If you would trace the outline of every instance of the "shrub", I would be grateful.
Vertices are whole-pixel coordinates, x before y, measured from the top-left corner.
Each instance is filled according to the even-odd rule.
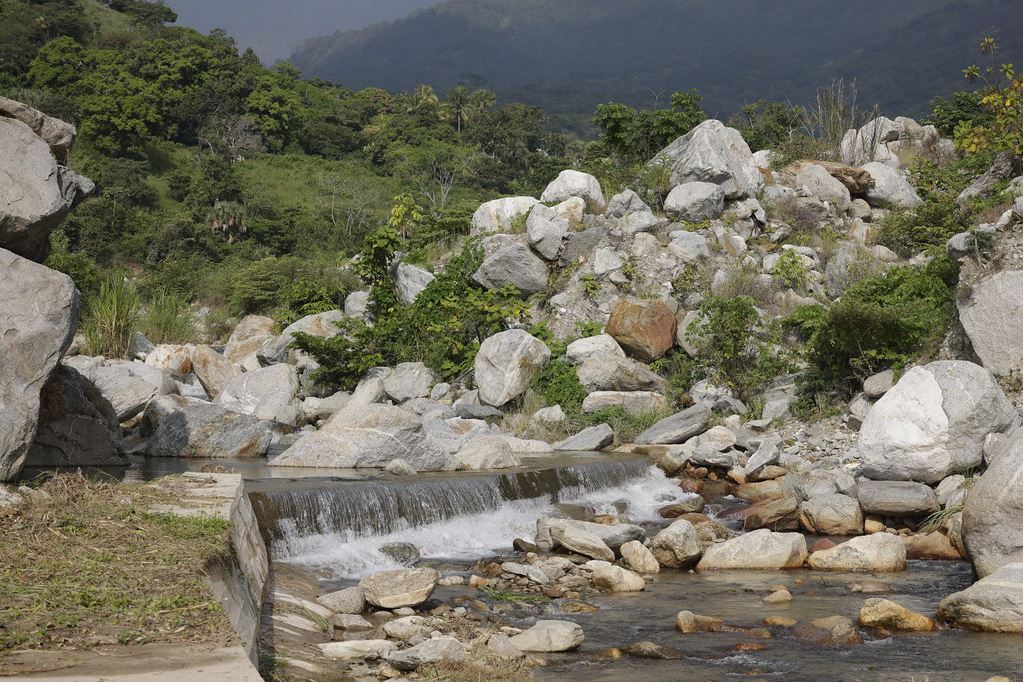
[[[921,355],[928,345],[940,340],[950,318],[952,299],[951,285],[956,283],[956,267],[946,257],[936,259],[925,268],[899,267],[884,274],[862,280],[851,287],[840,300],[827,307],[819,305],[801,307],[787,319],[787,324],[798,330],[806,341],[806,354],[810,367],[803,375],[801,385],[806,399],[821,394],[848,396],[867,376],[885,369],[905,365]]]
[[[136,331],[138,321],[139,301],[137,293],[127,282],[123,276],[115,275],[100,285],[99,292],[88,304],[82,327],[90,353],[111,358],[122,358],[126,355],[132,334]]]
[[[773,267],[771,272],[785,287],[799,290],[805,286],[809,277],[809,271],[803,262],[802,256],[793,250],[783,250],[779,259]]]
[[[535,379],[531,387],[541,398],[544,406],[560,405],[568,418],[577,420],[581,413],[581,406],[588,393],[579,382],[575,367],[563,359],[555,359]]]
[[[781,332],[776,326],[765,326],[752,298],[746,296],[732,297],[719,296],[706,299],[701,305],[698,316],[685,333],[697,349],[696,364],[712,381],[729,387],[740,399],[749,400],[773,378],[791,369],[791,364],[780,346]]]
[[[156,344],[177,344],[189,342],[195,338],[196,330],[189,308],[188,302],[180,296],[170,292],[164,291],[158,293],[147,303],[145,315],[141,319],[140,328],[149,340]]]

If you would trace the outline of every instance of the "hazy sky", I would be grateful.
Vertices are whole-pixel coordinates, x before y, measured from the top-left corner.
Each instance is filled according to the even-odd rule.
[[[222,28],[235,38],[242,48],[252,47],[266,64],[288,56],[304,39],[333,33],[337,30],[356,29],[380,21],[403,17],[415,9],[436,4],[441,0],[164,0],[179,15],[178,24],[191,27],[205,33],[214,28]]]

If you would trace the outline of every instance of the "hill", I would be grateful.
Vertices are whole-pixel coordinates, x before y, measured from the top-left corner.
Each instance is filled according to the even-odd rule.
[[[857,78],[863,98],[895,113],[920,114],[932,97],[958,88],[960,68],[975,60],[978,41],[983,35],[995,35],[1008,61],[1020,62],[1021,36],[1015,29],[1021,22],[1021,5],[1000,0],[910,0],[896,4],[879,0],[856,3],[824,3],[814,0],[767,3],[757,0],[558,0],[452,0],[398,20],[306,41],[290,58],[307,75],[333,80],[353,89],[373,85],[390,89],[410,89],[423,82],[444,90],[460,82],[497,91],[499,98],[543,106],[558,124],[578,130],[585,129],[596,104],[611,100],[650,107],[657,93],[696,88],[704,95],[705,111],[726,116],[752,100],[764,98],[802,103],[814,98],[815,89],[835,77]]]

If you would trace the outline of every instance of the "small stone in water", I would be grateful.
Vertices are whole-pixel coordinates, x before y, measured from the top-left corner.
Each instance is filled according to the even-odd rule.
[[[598,656],[602,658],[611,659],[617,660],[622,658],[623,654],[621,650],[612,646],[601,651]]]
[[[795,619],[790,617],[775,615],[765,617],[763,623],[769,626],[791,627],[799,622]]]
[[[792,601],[792,596],[789,591],[784,588],[783,589],[775,591],[771,594],[763,598],[762,601],[767,604],[774,604],[787,603]]]

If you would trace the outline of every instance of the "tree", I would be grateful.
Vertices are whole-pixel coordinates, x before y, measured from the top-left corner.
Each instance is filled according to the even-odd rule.
[[[322,211],[331,224],[332,228],[342,228],[349,239],[362,232],[374,217],[374,208],[381,203],[381,192],[376,184],[370,182],[363,176],[339,171],[323,177],[318,184],[317,201]]]
[[[432,218],[437,219],[443,215],[451,193],[455,186],[466,172],[468,163],[473,153],[465,147],[436,141],[430,141],[417,147],[407,145],[396,148],[392,153],[397,173],[413,184],[426,202]]]
[[[439,103],[439,99],[433,88],[429,85],[424,84],[416,87],[411,95],[412,103],[412,110],[423,108],[428,108],[433,109],[437,107]]]
[[[274,151],[278,151],[284,147],[290,139],[293,131],[300,119],[301,105],[298,95],[295,91],[284,88],[277,79],[271,76],[263,76],[258,81],[255,88],[245,101],[246,114],[252,118],[261,131],[269,148]]]
[[[113,156],[143,153],[144,143],[159,130],[162,120],[155,104],[159,99],[158,94],[150,83],[130,73],[115,55],[107,55],[103,61],[83,76],[80,85],[83,94],[79,99],[83,120],[80,130],[82,136],[91,140],[100,151]]]
[[[263,147],[261,134],[255,122],[249,117],[228,114],[211,117],[199,132],[199,142],[231,162],[242,159],[245,153],[259,151]]]
[[[468,120],[471,115],[472,104],[470,100],[470,91],[463,85],[456,86],[447,94],[446,99],[441,108],[440,113],[443,120],[455,124],[458,132],[461,133],[462,127]]]
[[[777,150],[792,138],[805,123],[805,113],[802,107],[764,100],[759,100],[742,107],[741,111],[729,119],[729,125],[738,129],[752,150],[772,149]]]
[[[964,77],[970,81],[980,82],[980,106],[991,115],[991,122],[987,127],[968,120],[960,121],[953,132],[956,146],[968,153],[989,152],[1009,152],[1019,158],[1022,153],[1022,130],[1024,124],[1022,117],[1022,81],[1013,64],[1003,64],[997,67],[994,62],[997,51],[997,44],[993,38],[987,37],[981,41],[981,52],[989,58],[989,64],[983,68],[973,64],[963,70]]]
[[[706,115],[699,104],[702,98],[696,90],[674,92],[670,97],[671,108],[637,110],[620,103],[606,103],[598,106],[593,120],[602,133],[602,142],[612,151],[628,161],[646,161],[673,140],[686,133],[705,119]]]

